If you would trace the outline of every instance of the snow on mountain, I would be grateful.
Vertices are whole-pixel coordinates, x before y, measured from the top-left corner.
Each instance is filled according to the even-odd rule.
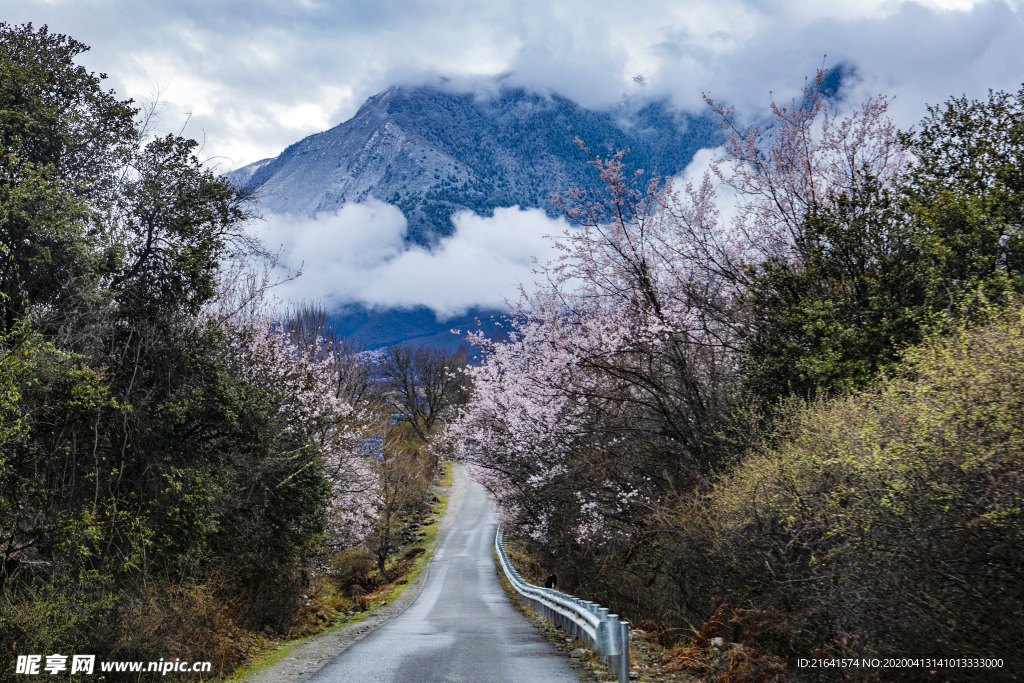
[[[718,144],[720,132],[711,119],[675,114],[666,103],[625,104],[612,111],[591,111],[557,95],[548,97],[515,89],[502,90],[492,96],[456,93],[435,86],[394,86],[370,98],[351,120],[289,146],[278,158],[256,162],[227,174],[234,182],[258,189],[265,211],[306,215],[335,210],[344,204],[373,197],[400,207],[409,222],[408,240],[427,246],[452,233],[451,214],[464,208],[489,216],[495,207],[512,206],[550,208],[550,194],[562,187],[598,187],[597,175],[584,163],[589,159],[572,141],[578,135],[594,152],[605,155],[629,148],[628,165],[665,175],[683,170],[698,149]]]

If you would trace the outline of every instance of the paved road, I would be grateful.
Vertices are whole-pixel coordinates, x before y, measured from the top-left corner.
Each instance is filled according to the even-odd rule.
[[[557,654],[522,614],[513,609],[499,584],[492,556],[496,523],[486,495],[480,484],[470,481],[464,504],[452,528],[434,555],[425,585],[415,602],[403,613],[354,644],[311,677],[309,683],[446,683],[450,682],[495,683],[580,683],[564,657]]]

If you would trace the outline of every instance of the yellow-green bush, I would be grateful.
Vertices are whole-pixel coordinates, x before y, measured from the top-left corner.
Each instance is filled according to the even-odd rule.
[[[933,337],[906,352],[897,374],[871,390],[792,410],[770,445],[755,453],[717,486],[708,503],[719,536],[714,552],[726,569],[727,598],[739,614],[772,615],[770,628],[760,634],[789,649],[790,657],[811,656],[814,649],[852,655],[939,657],[1002,657],[1005,665],[1001,672],[956,672],[961,679],[1010,680],[1024,670],[1024,406],[1024,307],[989,311],[972,327],[961,326],[951,335]]]

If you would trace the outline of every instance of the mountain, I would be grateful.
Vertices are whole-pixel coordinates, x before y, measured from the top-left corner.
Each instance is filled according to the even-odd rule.
[[[327,131],[310,136],[288,147],[278,157],[261,160],[226,174],[233,183],[255,189],[265,212],[313,215],[372,197],[399,207],[408,220],[407,240],[429,248],[454,231],[450,217],[464,208],[488,216],[498,207],[542,208],[553,214],[551,192],[572,187],[599,189],[601,184],[586,155],[573,141],[578,136],[593,152],[605,156],[629,148],[625,161],[630,168],[666,175],[683,170],[699,149],[720,145],[721,133],[714,120],[674,112],[667,102],[624,103],[611,109],[596,112],[558,95],[546,96],[519,89],[500,89],[488,95],[454,92],[441,86],[394,86],[368,99],[353,118]],[[371,350],[402,342],[452,350],[462,343],[449,329],[474,329],[473,318],[479,316],[486,334],[501,334],[493,320],[502,311],[476,309],[454,319],[439,321],[427,308],[375,310],[355,305],[331,313],[335,329]]]
[[[394,86],[370,98],[351,119],[327,131],[310,136],[288,147],[276,158],[259,161],[227,174],[233,182],[258,190],[266,211],[306,215],[335,210],[345,203],[362,201],[371,196],[399,207],[408,220],[408,240],[427,246],[452,233],[451,215],[464,208],[488,216],[496,207],[513,206],[550,208],[550,194],[560,187],[599,188],[597,175],[584,163],[590,159],[572,141],[577,136],[595,152],[605,156],[628,147],[627,165],[664,175],[682,171],[698,149],[717,145],[722,137],[714,120],[675,113],[666,102],[623,104],[611,110],[593,111],[559,95],[545,96],[518,89],[504,89],[488,96],[447,91],[443,86]]]
[[[439,321],[434,312],[423,306],[407,309],[391,309],[377,310],[358,305],[353,305],[331,313],[330,322],[338,334],[349,337],[360,346],[367,349],[378,349],[397,343],[402,343],[454,351],[467,345],[463,338],[468,333],[479,329],[488,337],[503,336],[504,331],[499,324],[508,311],[475,308],[457,316]],[[451,333],[452,329],[459,330],[458,335]],[[475,354],[470,348],[470,356]]]
[[[626,166],[668,176],[684,169],[699,149],[718,146],[723,137],[715,119],[674,112],[667,101],[627,102],[606,110],[593,111],[559,95],[546,96],[510,87],[483,94],[454,92],[443,83],[438,85],[394,86],[368,99],[353,118],[329,130],[308,137],[288,147],[276,158],[264,159],[226,174],[234,183],[256,189],[265,211],[309,216],[373,197],[400,207],[408,222],[407,240],[429,248],[453,232],[450,216],[464,208],[486,216],[502,206],[540,207],[554,214],[549,197],[560,188],[600,189],[600,179],[586,163],[590,159],[573,141],[577,136],[592,150],[603,157],[628,148]],[[472,329],[474,316],[479,317],[487,334],[501,334],[493,319],[501,311],[481,310],[441,322],[427,308],[376,310],[354,304],[331,315],[337,330],[371,349],[401,342],[453,349],[461,343],[449,328]],[[841,63],[826,72],[819,88],[829,100],[841,101],[847,83],[857,81],[856,68]],[[766,115],[760,123],[765,141],[774,134],[772,118]]]

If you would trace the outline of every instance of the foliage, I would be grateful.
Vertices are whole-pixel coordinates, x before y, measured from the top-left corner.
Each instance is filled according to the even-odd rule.
[[[928,275],[928,294],[932,307],[954,311],[966,292],[983,291],[990,300],[997,300],[1009,286],[1019,291],[1024,265],[1024,87],[1015,94],[991,91],[987,101],[972,101],[954,97],[941,106],[932,106],[917,130],[903,135],[903,142],[916,158],[904,185],[906,208],[920,234],[920,249],[925,259],[922,265]]]
[[[26,300],[53,307],[72,294],[83,278],[93,276],[105,268],[107,243],[96,225],[108,208],[117,173],[138,140],[134,122],[135,108],[101,89],[102,75],[98,76],[75,64],[73,59],[88,48],[73,39],[28,25],[16,27],[0,23],[0,239],[6,248],[5,258],[0,263],[0,292],[4,294],[5,330],[10,331],[25,312]]]
[[[929,337],[926,342],[907,351],[897,376],[861,393],[796,409],[782,425],[779,445],[759,449],[716,488],[709,501],[719,537],[712,554],[727,567],[726,595],[732,594],[733,607],[782,614],[774,628],[797,651],[821,651],[885,657],[926,649],[940,657],[1003,657],[1006,670],[1019,670],[1019,639],[1024,631],[1024,595],[1021,591],[1019,549],[1024,539],[1022,476],[1024,393],[1024,310],[1018,304],[1003,312],[986,306],[979,325],[969,328],[961,323],[952,335]]]
[[[540,269],[542,283],[512,309],[506,341],[469,337],[486,355],[474,374],[473,395],[449,432],[498,500],[502,520],[530,540],[541,566],[557,572],[565,588],[652,624],[666,643],[693,632],[690,648],[706,648],[711,634],[744,643],[775,668],[798,652],[903,654],[911,650],[1000,657],[1020,635],[1019,520],[1016,379],[1020,315],[997,313],[1020,289],[1020,97],[994,93],[986,104],[954,100],[925,120],[919,133],[901,135],[887,118],[885,98],[869,101],[845,117],[836,114],[821,73],[798,104],[776,106],[765,129],[742,128],[731,111],[710,101],[728,132],[725,154],[698,183],[679,187],[623,172],[622,154],[593,160],[606,189],[568,191],[560,204],[576,227],[558,239],[565,255]],[[719,211],[722,188],[733,201],[728,222]],[[974,320],[989,332],[968,331]]]
[[[733,162],[726,172],[720,163],[714,171],[741,196],[735,227],[743,236],[744,252],[724,269],[737,285],[737,296],[745,315],[736,332],[743,349],[741,361],[746,389],[767,401],[790,392],[803,396],[870,383],[907,343],[914,342],[924,309],[919,292],[923,289],[912,237],[896,209],[899,177],[905,168],[907,155],[886,115],[888,103],[884,98],[867,102],[845,119],[834,113],[822,89],[825,73],[819,73],[816,82],[806,89],[804,101],[784,108],[772,103],[773,119],[768,131],[737,128],[732,110],[716,107],[730,133],[726,149]]]
[[[464,372],[467,362],[465,350],[452,353],[425,347],[416,348],[406,345],[391,345],[383,355],[378,366],[378,371],[394,400],[394,408],[400,411],[401,422],[410,426],[424,444],[435,427],[447,421],[457,406],[466,403],[468,392],[468,377]]]
[[[385,472],[366,458],[359,439],[378,431],[385,398],[354,348],[327,329],[325,312],[313,306],[284,313],[268,298],[274,262],[245,231],[254,214],[251,195],[218,178],[196,157],[197,142],[172,135],[151,136],[152,107],[141,112],[100,88],[102,78],[73,63],[85,46],[41,28],[0,25],[0,238],[0,299],[5,311],[0,351],[0,648],[9,660],[30,645],[54,652],[88,652],[102,657],[152,659],[172,654],[198,660],[202,648],[230,668],[249,648],[228,646],[224,632],[287,632],[312,572],[328,572],[330,553],[369,544],[382,509],[372,497],[387,488]],[[413,480],[392,488],[404,505],[424,489],[423,462],[412,457]]]
[[[745,195],[762,198],[746,211],[748,226],[770,226],[758,233],[761,243],[781,240],[780,248],[764,249],[762,258],[748,262],[744,296],[751,316],[745,339],[746,384],[766,401],[791,391],[806,397],[869,384],[899,357],[900,349],[920,339],[920,329],[944,313],[958,313],[964,298],[982,290],[992,301],[1021,286],[1021,175],[1024,164],[1021,142],[1024,123],[1024,94],[992,93],[988,102],[949,101],[944,108],[933,107],[917,133],[897,134],[882,116],[886,101],[868,104],[845,123],[830,121],[822,98],[812,88],[803,106],[783,111],[769,151],[758,145],[760,130],[735,131],[730,141],[732,155],[740,160],[738,189]],[[780,165],[782,177],[827,175],[832,171],[815,168],[831,153],[850,160],[844,181],[817,187],[809,180],[754,184],[745,179],[764,159]],[[821,134],[812,137],[807,129],[817,116],[824,119]],[[807,159],[801,175],[791,170]],[[784,220],[787,230],[769,227]]]

